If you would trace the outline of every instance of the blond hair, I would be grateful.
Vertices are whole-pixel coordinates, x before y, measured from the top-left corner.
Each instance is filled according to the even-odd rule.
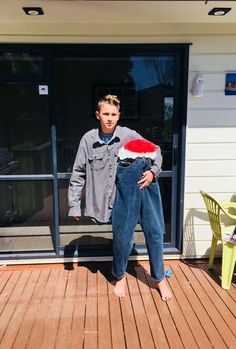
[[[102,104],[106,104],[105,103],[116,106],[118,109],[119,111],[120,107],[120,102],[119,98],[115,95],[111,95],[110,94],[103,96],[98,102],[97,110],[100,111]]]

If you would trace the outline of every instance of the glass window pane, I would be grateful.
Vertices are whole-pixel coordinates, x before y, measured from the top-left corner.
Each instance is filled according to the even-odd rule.
[[[110,224],[98,225],[89,218],[83,216],[79,222],[68,216],[67,194],[69,182],[70,181],[62,180],[59,183],[60,221],[60,237],[61,245],[65,247],[64,257],[73,257],[76,251],[80,256],[85,255],[95,255],[99,254],[104,255],[108,254],[109,256],[112,252],[112,229]],[[82,198],[82,211],[84,206],[84,201]]]
[[[44,57],[37,54],[30,53],[24,52],[25,53],[15,52],[0,52],[0,75],[5,76],[19,76],[42,75],[45,71],[45,64]]]
[[[58,166],[59,172],[70,172],[80,139],[85,132],[98,125],[97,121],[94,116],[97,100],[106,93],[117,94],[121,100],[121,117],[119,124],[136,130],[146,138],[161,146],[164,158],[163,170],[172,170],[172,144],[173,126],[175,57],[171,55],[152,56],[102,57],[89,57],[83,58],[74,56],[60,57],[55,58],[53,63],[54,69],[54,88],[57,101],[56,112],[58,119]]]
[[[163,210],[165,223],[165,231],[164,242],[171,242],[171,192],[172,182],[172,178],[165,178],[161,177],[158,181],[159,182],[162,199]]]
[[[24,181],[0,181],[0,188],[1,195],[0,206],[0,252],[8,253],[38,251],[53,251],[52,234],[54,230],[53,221],[53,210],[52,187],[52,183],[48,181],[32,181],[28,182]]]
[[[51,162],[50,160],[51,154],[50,128],[48,106],[48,95],[39,95],[39,89],[38,84],[30,83],[8,83],[0,85],[0,173],[1,175],[14,174],[46,174],[51,172]]]

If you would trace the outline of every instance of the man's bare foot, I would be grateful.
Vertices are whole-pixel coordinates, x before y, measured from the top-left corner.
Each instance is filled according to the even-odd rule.
[[[122,278],[117,280],[114,288],[114,291],[113,291],[115,295],[121,298],[125,297],[125,290],[126,280],[126,276],[122,277]]]
[[[162,280],[156,283],[156,288],[159,289],[161,296],[161,297],[163,301],[167,301],[171,299],[173,296],[167,284],[165,279]]]

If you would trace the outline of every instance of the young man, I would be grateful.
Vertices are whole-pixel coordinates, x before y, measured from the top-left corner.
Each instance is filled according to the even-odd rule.
[[[96,113],[96,117],[100,123],[100,128],[89,130],[82,138],[78,150],[74,164],[68,192],[69,212],[69,216],[73,216],[78,222],[81,216],[81,196],[82,190],[85,186],[86,204],[84,215],[90,217],[94,220],[100,223],[106,223],[110,221],[116,190],[116,175],[118,163],[118,153],[123,144],[132,139],[142,139],[141,135],[129,128],[117,126],[117,123],[120,117],[120,102],[116,95],[107,95],[100,99]],[[159,147],[157,155],[150,167],[142,173],[142,177],[138,180],[139,189],[144,190],[157,178],[161,170],[162,158]],[[168,288],[163,275],[161,279],[156,281],[156,286],[160,291],[163,300],[167,302],[172,296]],[[124,297],[125,293],[125,277],[121,277],[115,275],[117,279],[114,292],[118,297]],[[118,246],[114,246],[114,260],[113,265],[117,262],[116,258]]]

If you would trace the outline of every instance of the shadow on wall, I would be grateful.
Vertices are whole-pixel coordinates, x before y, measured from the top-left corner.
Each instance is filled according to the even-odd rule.
[[[186,217],[184,227],[184,234],[183,251],[183,255],[190,258],[192,257],[199,256],[199,254],[197,250],[196,249],[196,239],[197,235],[195,230],[196,222],[195,224],[196,219],[201,220],[203,224],[204,223],[205,223],[209,224],[208,229],[209,227],[210,236],[209,234],[209,239],[204,239],[200,240],[200,239],[197,241],[205,241],[209,242],[209,248],[206,249],[201,255],[201,257],[208,257],[210,252],[210,249],[212,233],[211,229],[208,215],[206,211],[204,213],[202,210],[193,208],[191,209],[190,209]],[[217,254],[219,254],[220,255],[222,244],[218,242],[217,250]],[[230,199],[229,202],[236,202],[236,194],[233,194]],[[228,219],[224,219],[224,216],[222,219],[222,223],[226,225],[230,223]],[[235,212],[231,213],[235,214]]]
[[[184,237],[183,248],[183,255],[186,257],[193,257],[197,256],[196,245],[196,241],[195,222],[196,218],[202,220],[200,221],[209,222],[208,215],[206,212],[203,212],[194,208],[193,208],[191,209],[190,209],[186,217],[184,227]],[[210,251],[210,246],[205,252],[203,256],[207,257],[208,256]],[[209,231],[211,231],[210,225],[209,227]]]

